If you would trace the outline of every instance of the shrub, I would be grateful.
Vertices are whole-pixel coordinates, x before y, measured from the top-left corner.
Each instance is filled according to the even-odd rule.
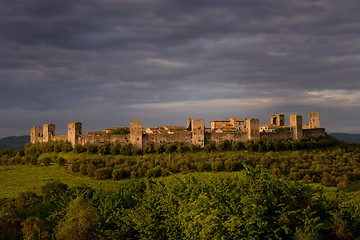
[[[147,142],[145,148],[144,147],[144,152],[145,154],[154,153],[155,151],[155,146],[153,142]]]
[[[5,220],[7,221],[2,222],[1,237],[3,237],[3,239],[22,239],[21,226],[21,219],[20,219],[17,217],[11,217],[7,219]]]
[[[169,143],[171,144],[167,144],[165,152],[168,153],[172,153],[176,151],[177,147],[177,143]]]
[[[132,145],[131,148],[131,154],[134,155],[140,155],[142,152],[142,150],[137,147],[138,146]]]
[[[39,164],[38,163],[38,161],[37,157],[33,156],[30,158],[30,164],[35,165]]]
[[[149,178],[153,178],[160,177],[162,172],[162,170],[160,166],[156,166],[155,168],[149,169],[145,172],[145,177]]]
[[[61,141],[55,141],[54,144],[54,152],[58,153],[62,151],[62,146],[63,142]]]
[[[79,172],[80,170],[80,162],[79,164],[78,160],[74,160],[68,167],[68,171],[69,170],[72,172]]]
[[[26,192],[22,192],[18,193],[15,199],[15,207],[23,207],[27,206],[31,199],[37,199],[38,197],[35,192],[27,191]]]
[[[13,159],[15,164],[22,164],[23,162],[23,160],[19,153],[17,153],[15,157]]]
[[[58,166],[65,166],[66,162],[66,160],[62,157],[58,157],[56,161],[57,161]]]
[[[69,186],[65,184],[58,181],[53,181],[48,183],[43,186],[42,185],[41,191],[43,195],[46,199],[48,199],[53,196],[59,194],[65,193],[67,191],[68,187]]]
[[[125,135],[130,133],[130,130],[127,128],[122,127],[120,128],[114,129],[110,131],[107,135]]]
[[[116,181],[119,180],[130,177],[130,173],[129,169],[121,168],[116,168],[118,169],[114,169],[112,173],[112,179]]]
[[[239,161],[231,159],[229,159],[224,162],[224,166],[225,170],[230,172],[234,171],[238,171],[240,170],[242,166]]]
[[[86,151],[88,154],[92,154],[97,153],[98,150],[96,145],[90,143],[86,143],[88,144],[85,144]]]
[[[132,144],[130,143],[128,144],[122,145],[121,147],[120,154],[123,155],[131,155],[132,153]]]
[[[224,169],[224,165],[222,161],[215,161],[211,162],[211,167],[212,171],[214,171],[218,172],[223,170]]]
[[[108,179],[112,177],[112,173],[113,169],[109,167],[104,167],[106,168],[101,168],[96,170],[95,173],[95,178],[98,180],[103,180]]]
[[[96,233],[97,227],[96,223],[97,215],[97,210],[85,202],[84,198],[78,197],[70,202],[68,209],[67,207],[67,212],[64,218],[59,222],[58,226],[57,239],[76,239],[80,240],[91,239],[96,239]]]
[[[199,146],[194,144],[190,144],[189,146],[189,150],[193,153],[198,151],[199,150]]]
[[[81,145],[83,144],[77,143],[74,145],[73,151],[76,153],[80,153],[84,152],[84,147]]]
[[[111,144],[108,142],[106,142],[98,146],[98,153],[103,154],[109,154],[110,152]]]
[[[220,151],[230,150],[231,148],[231,144],[229,140],[228,139],[225,139],[221,140],[217,146],[217,150]]]
[[[204,147],[204,151],[209,153],[210,152],[214,151],[215,149],[216,151],[216,146],[215,142],[211,141],[209,141]]]
[[[49,166],[51,162],[51,158],[49,157],[44,157],[42,160],[43,165],[45,166]]]
[[[69,152],[73,149],[71,145],[68,141],[66,141],[62,143],[62,152]]]
[[[233,141],[231,145],[231,150],[236,151],[243,150],[244,148],[244,143],[240,141]]]
[[[88,165],[85,163],[81,163],[80,166],[79,170],[81,174],[86,175],[87,173],[87,169]]]
[[[36,154],[37,153],[37,149],[35,144],[29,143],[28,142],[25,146],[25,149],[24,150],[26,155],[32,154]]]
[[[23,226],[21,230],[24,236],[24,239],[49,239],[49,234],[45,229],[45,225],[42,221],[42,220],[37,217],[29,217],[31,218],[27,218],[22,224],[22,226]]]
[[[290,132],[290,127],[282,127],[274,129],[274,132]]]
[[[166,144],[162,143],[155,146],[155,152],[159,154],[160,153],[161,153],[165,152],[165,148],[166,150],[165,145]]]
[[[110,149],[110,154],[115,155],[116,155],[120,154],[121,150],[121,143],[117,141],[116,141],[115,145],[111,146]]]
[[[344,180],[342,181],[340,181],[337,185],[338,188],[342,189],[346,189],[348,186],[348,182]]]
[[[177,152],[179,153],[183,153],[189,151],[190,149],[188,146],[183,143],[179,143],[178,145],[177,143]]]
[[[7,148],[5,149],[0,151],[0,157],[7,155],[7,156],[12,157],[16,155],[17,155],[18,151],[14,149]],[[29,143],[28,143],[24,146],[29,146]],[[23,155],[22,153],[21,155],[19,151],[20,156],[24,156]],[[30,145],[31,147],[31,142]]]
[[[87,167],[86,171],[89,177],[94,177],[95,175],[96,167],[92,164],[88,164]]]

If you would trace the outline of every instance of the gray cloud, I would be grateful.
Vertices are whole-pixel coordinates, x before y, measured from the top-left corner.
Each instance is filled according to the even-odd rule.
[[[263,123],[268,121],[268,115],[274,112],[306,114],[311,111],[320,111],[322,121],[329,131],[360,131],[356,121],[359,117],[360,69],[360,17],[357,13],[360,2],[353,0],[338,1],[332,0],[305,1],[285,0],[265,1],[261,0],[232,1],[128,0],[124,1],[100,0],[81,1],[5,0],[0,3],[0,105],[1,123],[0,136],[19,134],[32,126],[51,121],[60,124],[59,130],[63,132],[68,121],[81,121],[91,130],[125,124],[131,119],[142,119],[147,126],[169,123],[184,124],[189,115],[203,118],[207,121],[230,116],[259,117]],[[338,126],[342,118],[346,118],[346,127]]]

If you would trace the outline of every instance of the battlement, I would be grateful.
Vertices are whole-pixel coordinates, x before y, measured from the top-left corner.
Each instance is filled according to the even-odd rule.
[[[325,136],[325,129],[320,127],[319,113],[314,113],[309,113],[309,125],[303,125],[301,115],[290,115],[290,126],[285,126],[285,118],[284,114],[279,114],[271,115],[270,119],[270,123],[259,126],[259,119],[253,118],[247,118],[245,121],[240,118],[232,118],[224,120],[217,120],[211,121],[212,128],[206,128],[203,119],[193,119],[189,118],[187,122],[187,127],[169,125],[161,127],[152,127],[144,130],[142,126],[142,121],[138,120],[130,120],[130,127],[130,133],[125,132],[125,134],[111,135],[107,133],[117,128],[110,128],[103,131],[95,131],[89,132],[87,136],[82,134],[82,122],[72,122],[68,124],[68,135],[55,135],[55,124],[43,124],[43,134],[41,134],[41,126],[35,126],[31,128],[31,143],[55,141],[68,141],[73,146],[77,143],[81,144],[92,143],[92,144],[108,142],[112,144],[119,141],[122,145],[130,143],[141,149],[148,142],[152,142],[155,144],[166,142],[182,142],[188,144],[193,144],[204,147],[206,141],[213,141],[217,143],[225,139],[232,141],[260,140],[261,136],[265,136],[272,140],[284,138],[292,138],[296,140],[309,136],[314,137]],[[276,131],[279,127],[281,131]]]

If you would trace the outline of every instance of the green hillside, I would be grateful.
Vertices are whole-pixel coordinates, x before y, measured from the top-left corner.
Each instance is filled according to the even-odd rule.
[[[346,141],[350,143],[360,143],[360,134],[356,134],[340,133],[331,133],[328,135],[335,137],[340,140],[342,141]]]
[[[19,149],[24,149],[24,145],[28,142],[30,141],[30,136],[28,136],[24,135],[26,136],[13,136],[7,137],[0,139],[0,150],[1,150],[8,148]]]

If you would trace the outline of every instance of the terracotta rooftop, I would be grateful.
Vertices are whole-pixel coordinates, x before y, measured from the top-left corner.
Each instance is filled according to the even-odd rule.
[[[232,119],[235,121],[245,121],[240,118],[229,118]]]
[[[231,120],[212,120],[214,121],[210,121],[213,122],[229,122]]]

